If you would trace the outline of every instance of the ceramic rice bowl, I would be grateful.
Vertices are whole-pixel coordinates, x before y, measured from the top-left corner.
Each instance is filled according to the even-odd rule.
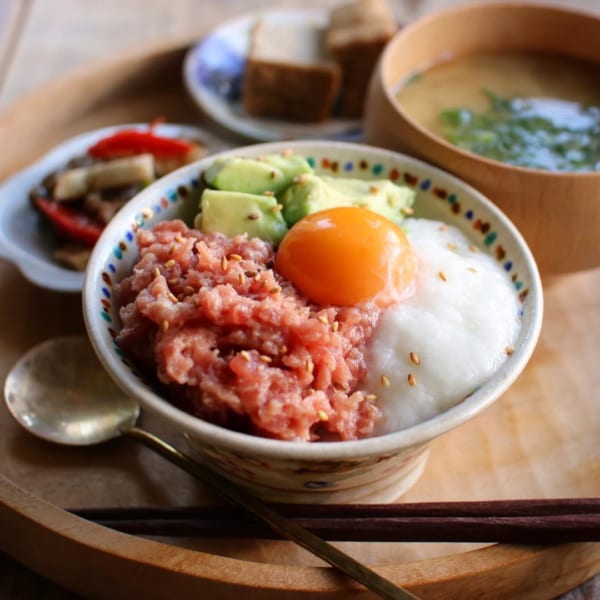
[[[83,298],[86,326],[93,345],[105,368],[126,393],[137,399],[144,409],[158,414],[175,429],[185,433],[193,456],[227,477],[268,500],[290,502],[386,502],[396,499],[416,482],[426,466],[429,443],[435,438],[467,421],[493,402],[509,387],[526,365],[533,351],[540,331],[543,301],[539,274],[531,253],[519,233],[503,213],[481,194],[456,178],[419,160],[385,150],[345,143],[305,141],[254,145],[218,155],[256,157],[289,149],[306,157],[317,173],[362,178],[386,178],[411,186],[418,192],[414,215],[442,220],[461,229],[471,241],[489,252],[508,274],[521,303],[521,329],[514,351],[496,373],[476,391],[449,410],[415,426],[397,432],[356,441],[322,442],[293,442],[262,438],[226,429],[195,417],[175,407],[153,389],[114,341],[121,327],[113,285],[129,274],[137,257],[135,231],[139,228],[150,228],[159,221],[181,217],[190,225],[198,208],[201,172],[217,158],[212,156],[185,167],[151,185],[124,207],[108,226],[94,249],[86,275]]]

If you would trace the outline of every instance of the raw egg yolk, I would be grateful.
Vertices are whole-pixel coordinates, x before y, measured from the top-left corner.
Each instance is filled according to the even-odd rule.
[[[381,307],[395,303],[412,290],[412,283],[416,268],[416,258],[402,229],[390,220],[366,208],[352,207],[339,207],[313,213],[303,218],[294,225],[282,240],[275,259],[275,269],[289,280],[312,302],[323,305],[349,306],[373,300]]]

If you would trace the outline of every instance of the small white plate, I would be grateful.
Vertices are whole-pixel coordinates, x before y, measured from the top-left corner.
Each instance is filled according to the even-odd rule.
[[[149,124],[126,124],[99,129],[81,134],[67,140],[56,147],[36,162],[4,182],[0,187],[0,256],[15,264],[27,280],[40,287],[63,292],[80,292],[83,284],[84,273],[63,268],[53,260],[52,255],[54,248],[51,238],[40,228],[39,217],[30,204],[29,195],[30,190],[40,183],[50,173],[65,165],[71,158],[84,154],[90,146],[100,139],[118,130],[135,128],[147,129]],[[197,140],[204,144],[208,153],[223,150],[226,146],[208,133],[195,127],[170,124],[160,124],[155,127],[155,133],[168,137],[182,137]]]
[[[267,19],[284,27],[291,23],[304,22],[326,24],[328,16],[326,11],[315,9],[265,9],[225,22],[216,28],[188,51],[183,67],[185,84],[191,96],[203,112],[221,125],[234,132],[256,141],[277,141],[291,139],[326,139],[344,141],[361,141],[363,133],[360,120],[335,118],[319,123],[296,123],[288,121],[250,117],[245,111],[241,101],[241,92],[246,58],[249,46],[251,29],[258,19]]]

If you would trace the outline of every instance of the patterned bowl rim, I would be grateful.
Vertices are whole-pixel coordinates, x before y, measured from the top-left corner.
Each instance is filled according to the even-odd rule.
[[[307,140],[257,144],[234,149],[207,157],[184,167],[159,180],[138,194],[108,225],[94,249],[86,273],[83,291],[83,312],[89,338],[103,366],[124,391],[138,400],[143,407],[161,416],[198,442],[246,454],[283,459],[320,461],[362,457],[399,452],[406,448],[425,443],[467,421],[488,406],[507,390],[525,367],[532,354],[541,330],[543,307],[543,296],[541,280],[535,261],[524,239],[506,215],[480,192],[452,175],[417,159],[391,151],[355,143]],[[429,186],[442,191],[448,189],[457,190],[446,198],[449,203],[461,193],[478,209],[482,209],[488,222],[492,221],[502,240],[514,249],[513,261],[520,264],[519,275],[527,287],[520,295],[524,310],[519,342],[511,355],[487,382],[472,394],[450,409],[424,422],[400,431],[354,441],[312,443],[275,440],[229,430],[197,418],[177,408],[144,385],[123,359],[109,332],[110,326],[103,316],[108,313],[102,302],[106,303],[107,289],[102,278],[109,266],[114,274],[113,259],[126,230],[131,241],[131,226],[145,224],[139,212],[156,205],[157,199],[170,196],[175,203],[176,192],[167,191],[180,189],[182,182],[198,182],[198,174],[217,158],[231,156],[255,156],[289,150],[308,156],[313,154],[332,157],[320,159],[331,169],[344,159],[367,164],[369,160],[396,165],[389,172],[409,169],[426,173]]]

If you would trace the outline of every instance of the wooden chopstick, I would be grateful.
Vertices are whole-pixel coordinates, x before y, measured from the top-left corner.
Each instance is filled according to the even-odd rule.
[[[282,514],[318,535],[332,541],[370,541],[495,542],[526,544],[549,544],[569,542],[600,541],[600,498],[567,498],[563,499],[509,500],[470,502],[357,505],[272,505]],[[123,532],[138,535],[184,537],[199,537],[278,538],[271,530],[253,517],[229,506],[202,506],[198,507],[77,509],[70,511],[81,517]]]

